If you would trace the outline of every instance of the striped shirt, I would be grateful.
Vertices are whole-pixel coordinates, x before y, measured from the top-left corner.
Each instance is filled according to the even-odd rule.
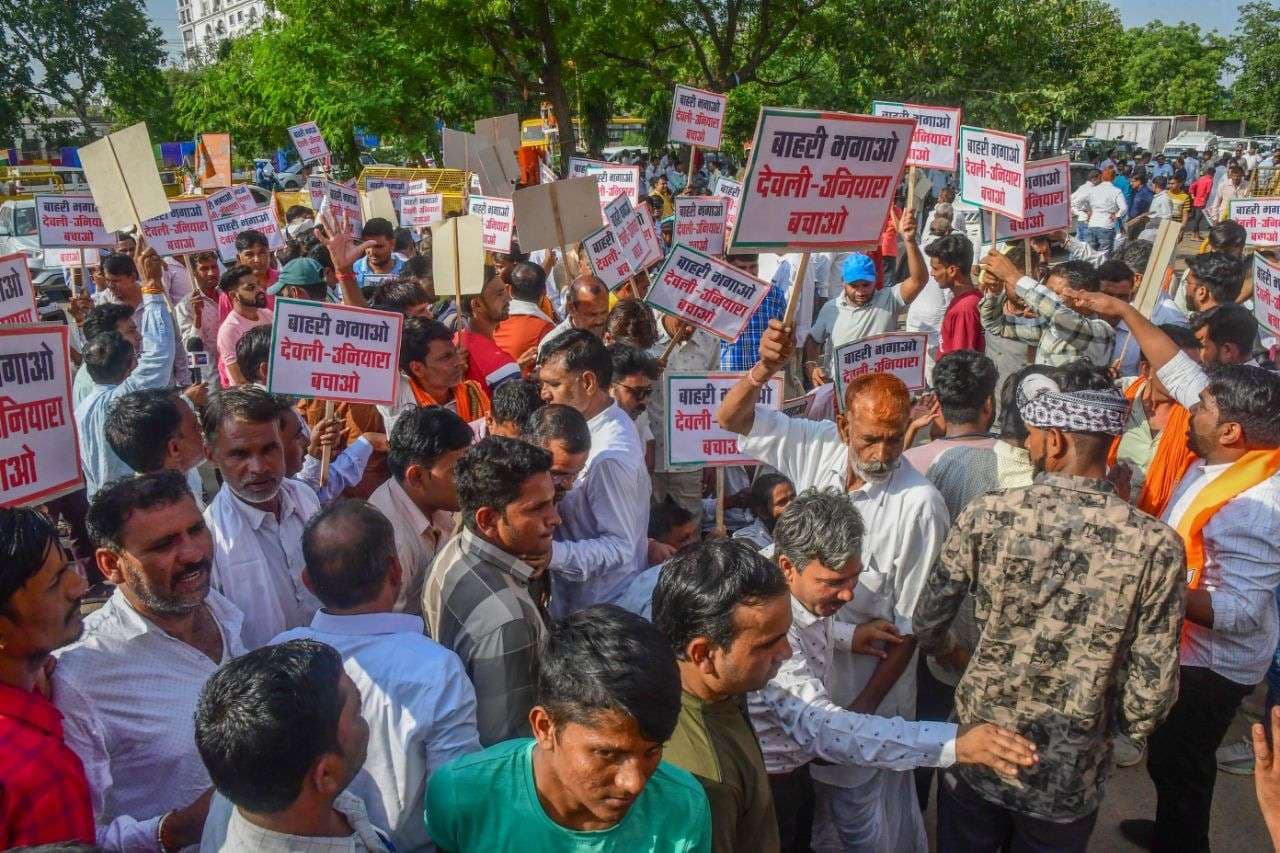
[[[1023,276],[1017,283],[1017,294],[1038,316],[1033,324],[1022,324],[1003,314],[1004,298],[1003,294],[984,297],[979,307],[984,328],[992,334],[1037,345],[1035,364],[1059,366],[1081,358],[1088,359],[1096,366],[1105,367],[1110,364],[1115,338],[1115,330],[1103,319],[1085,317],[1063,304],[1053,292],[1030,277]]]
[[[439,551],[423,590],[423,610],[429,633],[438,643],[458,654],[475,688],[479,741],[484,746],[531,734],[527,718],[533,704],[533,667],[546,630],[544,613],[528,591],[534,570],[522,561],[464,528]]]

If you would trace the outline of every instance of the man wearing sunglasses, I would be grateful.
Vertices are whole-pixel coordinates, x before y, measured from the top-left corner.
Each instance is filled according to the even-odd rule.
[[[654,391],[654,385],[661,375],[661,367],[655,358],[636,348],[625,344],[614,343],[608,347],[613,369],[609,393],[617,404],[635,423],[648,468],[653,469],[652,459],[654,436],[648,418],[643,416]]]

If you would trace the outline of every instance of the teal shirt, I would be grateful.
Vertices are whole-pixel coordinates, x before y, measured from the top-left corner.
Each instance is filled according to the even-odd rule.
[[[426,799],[426,820],[428,833],[440,850],[449,853],[486,853],[516,849],[526,853],[711,853],[710,813],[704,790],[690,773],[662,762],[622,821],[607,830],[575,831],[554,823],[541,806],[535,788],[532,760],[533,739],[513,739],[455,760],[431,774]]]

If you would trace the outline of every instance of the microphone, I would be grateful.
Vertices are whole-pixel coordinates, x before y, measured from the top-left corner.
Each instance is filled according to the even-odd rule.
[[[209,357],[202,339],[198,337],[190,337],[185,343],[185,349],[187,353],[187,362],[190,370],[193,383],[198,384],[203,381],[201,370],[209,368]]]

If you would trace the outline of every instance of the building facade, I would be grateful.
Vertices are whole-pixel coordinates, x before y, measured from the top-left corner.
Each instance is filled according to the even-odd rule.
[[[181,35],[184,63],[189,67],[207,60],[214,55],[219,44],[226,39],[243,34],[257,28],[268,13],[266,0],[177,0],[179,28]]]

